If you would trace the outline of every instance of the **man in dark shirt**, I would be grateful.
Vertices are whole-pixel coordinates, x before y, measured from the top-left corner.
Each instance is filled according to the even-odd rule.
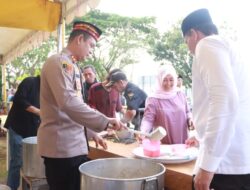
[[[96,75],[96,71],[94,67],[95,66],[89,65],[87,65],[82,68],[82,74],[85,80],[85,82],[83,84],[83,94],[84,102],[88,104],[88,100],[89,92],[90,87],[94,84],[97,83]]]
[[[40,76],[35,77],[28,77],[23,80],[18,87],[18,88],[13,99],[13,104],[11,108],[6,121],[4,127],[8,129],[9,136],[10,158],[10,163],[8,173],[7,185],[11,187],[12,190],[17,190],[19,185],[20,177],[20,169],[22,165],[22,139],[28,137],[37,135],[37,129],[40,123],[40,116],[39,118],[40,112],[39,96],[40,90]]]
[[[138,130],[140,125],[141,119],[143,115],[143,111],[139,111],[142,110],[145,106],[145,101],[147,97],[146,93],[144,91],[134,84],[130,82],[128,82],[126,75],[122,72],[114,72],[110,77],[110,82],[105,86],[107,87],[111,87],[118,91],[119,92],[123,92],[126,100],[126,103],[127,109],[125,113],[123,118],[121,120],[122,122],[127,123],[131,121],[134,125],[136,130]]]

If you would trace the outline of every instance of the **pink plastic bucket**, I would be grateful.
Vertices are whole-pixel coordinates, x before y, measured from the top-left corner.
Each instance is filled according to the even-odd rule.
[[[159,141],[152,141],[148,139],[144,139],[142,142],[143,150],[145,156],[152,157],[156,157],[160,156],[160,146],[161,142]]]

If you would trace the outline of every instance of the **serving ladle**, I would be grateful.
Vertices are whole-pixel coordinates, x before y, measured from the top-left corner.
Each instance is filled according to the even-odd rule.
[[[151,132],[149,133],[147,133],[140,131],[128,128],[127,127],[128,131],[129,131],[135,134],[142,135],[146,137],[151,140],[155,141],[159,141],[167,135],[167,133],[165,129],[162,127],[160,126],[158,127]]]

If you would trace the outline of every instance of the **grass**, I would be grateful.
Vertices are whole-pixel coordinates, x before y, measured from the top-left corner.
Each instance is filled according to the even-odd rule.
[[[6,184],[7,175],[6,164],[6,137],[0,137],[0,184]]]

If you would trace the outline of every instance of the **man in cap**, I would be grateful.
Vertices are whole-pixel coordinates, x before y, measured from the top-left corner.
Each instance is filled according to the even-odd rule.
[[[220,190],[237,190],[250,189],[250,153],[249,149],[250,143],[250,87],[250,82],[249,67],[240,57],[232,43],[219,36],[217,28],[214,24],[207,9],[199,9],[189,14],[183,21],[181,27],[185,41],[190,51],[194,56],[194,62],[192,66],[193,102],[193,119],[195,127],[197,131],[197,138],[199,142],[199,152],[194,171],[194,190],[207,190],[211,189]],[[193,138],[187,141],[188,146],[197,143],[197,141]]]
[[[39,153],[44,159],[46,177],[51,190],[80,190],[80,174],[78,169],[79,165],[88,160],[87,156],[88,152],[88,144],[87,135],[90,139],[92,136],[97,143],[106,148],[106,143],[93,131],[103,131],[110,123],[114,129],[119,129],[123,126],[120,121],[114,118],[110,118],[99,112],[91,108],[83,102],[82,95],[82,80],[79,68],[76,61],[84,60],[92,53],[97,41],[101,34],[101,30],[92,24],[87,22],[78,21],[73,23],[73,29],[70,35],[67,47],[60,53],[52,56],[48,58],[41,71],[41,91],[40,95],[41,115],[41,124],[38,131],[38,147]]]
[[[122,111],[122,107],[121,96],[119,92],[112,88],[108,88],[105,86],[110,80],[110,76],[114,73],[122,70],[118,69],[114,69],[109,72],[107,77],[105,78],[107,79],[102,82],[98,82],[92,85],[89,91],[88,102],[88,103],[92,108],[96,109],[102,113],[109,117],[116,117],[116,112],[120,112]]]
[[[123,92],[126,100],[127,109],[121,121],[125,123],[129,123],[131,120],[133,125],[134,124],[135,129],[138,130],[143,116],[143,112],[139,110],[142,109],[142,111],[145,107],[145,101],[147,97],[146,93],[144,91],[134,84],[130,82],[129,83],[126,76],[123,72],[119,71],[121,72],[117,72],[113,73],[110,77],[110,80],[106,87],[111,87],[121,93]]]

